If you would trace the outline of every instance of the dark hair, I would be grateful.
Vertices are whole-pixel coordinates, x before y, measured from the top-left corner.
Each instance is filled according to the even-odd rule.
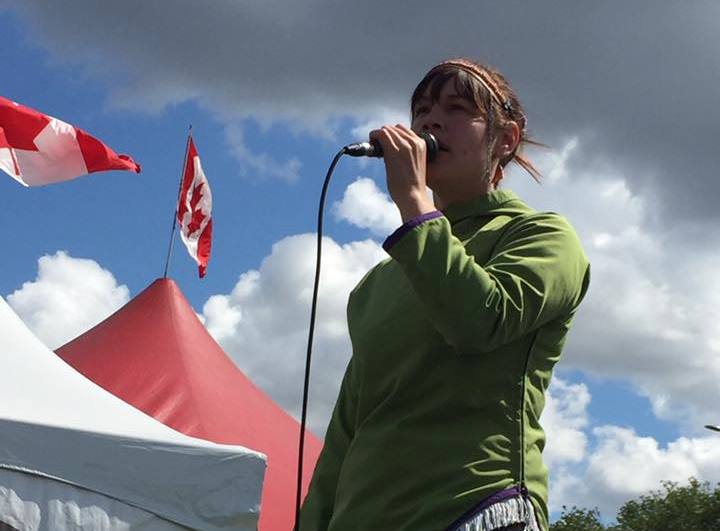
[[[481,63],[464,58],[460,58],[441,63],[430,70],[415,88],[411,98],[411,110],[413,115],[419,99],[427,94],[432,102],[437,101],[443,88],[448,81],[452,80],[456,91],[459,96],[474,104],[483,114],[487,122],[488,171],[490,167],[497,129],[511,121],[516,122],[520,130],[520,141],[513,152],[499,161],[501,168],[513,161],[527,171],[539,183],[542,175],[522,153],[522,148],[528,144],[546,147],[529,137],[527,129],[527,118],[517,95],[503,75],[495,69]]]

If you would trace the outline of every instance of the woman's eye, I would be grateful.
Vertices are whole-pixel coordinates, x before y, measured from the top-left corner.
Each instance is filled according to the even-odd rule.
[[[421,114],[425,114],[427,111],[427,107],[419,107],[415,109],[414,115],[417,116]]]

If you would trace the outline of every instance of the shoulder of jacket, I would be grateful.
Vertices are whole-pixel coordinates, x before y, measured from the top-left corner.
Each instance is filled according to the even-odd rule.
[[[351,297],[364,286],[372,281],[378,274],[382,274],[382,271],[389,267],[392,267],[392,258],[385,258],[371,267],[355,285],[349,293],[349,297]]]
[[[539,226],[537,225],[545,226],[556,229],[565,230],[575,234],[576,232],[569,220],[564,215],[550,211],[532,211],[525,213],[519,214],[511,219],[509,223],[516,227]]]
[[[555,212],[534,212],[523,213],[513,217],[509,222],[504,225],[498,244],[503,245],[512,240],[528,238],[539,238],[546,241],[562,242],[563,247],[576,248],[584,253],[579,236],[573,226],[565,216]]]

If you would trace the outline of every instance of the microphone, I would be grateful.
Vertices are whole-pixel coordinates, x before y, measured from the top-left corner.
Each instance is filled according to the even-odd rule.
[[[355,157],[377,157],[381,158],[383,155],[381,145],[376,141],[351,144],[346,146],[343,149],[344,154]],[[427,147],[427,162],[431,162],[438,154],[439,148],[436,138],[430,133],[423,131],[417,135],[425,140]]]

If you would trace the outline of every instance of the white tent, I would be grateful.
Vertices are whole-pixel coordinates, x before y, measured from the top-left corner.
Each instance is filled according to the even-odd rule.
[[[170,530],[186,528],[208,530],[256,530],[265,462],[262,454],[238,446],[220,445],[184,436],[149,417],[97,386],[65,363],[39,341],[0,296],[0,530]]]

